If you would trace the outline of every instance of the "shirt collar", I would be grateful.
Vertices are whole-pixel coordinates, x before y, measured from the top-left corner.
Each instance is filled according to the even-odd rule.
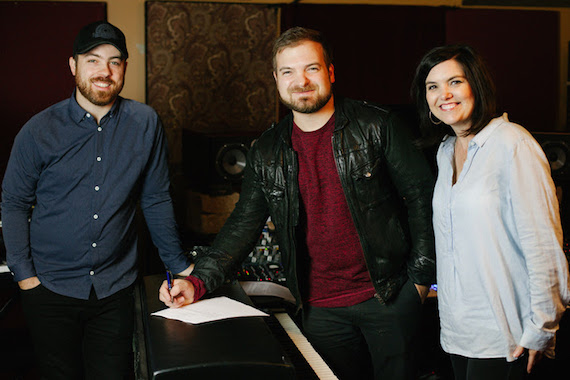
[[[505,122],[509,122],[507,113],[503,113],[503,115],[498,117],[491,120],[487,126],[486,126],[475,135],[471,141],[471,144],[475,144],[482,147],[498,127]],[[443,144],[446,149],[454,149],[455,136],[446,135],[443,140]]]
[[[77,88],[75,88],[70,99],[69,107],[69,111],[71,116],[73,120],[79,123],[85,119],[88,112],[79,105],[76,99],[76,94]],[[113,105],[111,109],[103,118],[110,117],[114,117],[117,112],[118,112],[122,98],[118,96]]]
[[[69,111],[72,119],[78,123],[80,123],[85,117],[87,113],[78,103],[76,99],[76,93],[77,89],[74,89],[70,99],[69,106]]]
[[[505,122],[509,122],[507,113],[503,113],[503,115],[498,117],[491,120],[488,125],[483,128],[471,141],[476,144],[480,147],[482,147],[498,127]]]

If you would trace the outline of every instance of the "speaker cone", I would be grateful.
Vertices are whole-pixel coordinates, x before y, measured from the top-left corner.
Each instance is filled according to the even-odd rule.
[[[553,174],[556,174],[556,172],[565,168],[567,164],[568,154],[568,146],[562,142],[551,142],[547,141],[542,144],[542,147],[549,162]]]
[[[221,147],[218,152],[216,158],[216,168],[219,174],[225,179],[232,181],[237,181],[241,180],[246,164],[247,147],[243,144],[238,143],[234,144],[227,144]]]

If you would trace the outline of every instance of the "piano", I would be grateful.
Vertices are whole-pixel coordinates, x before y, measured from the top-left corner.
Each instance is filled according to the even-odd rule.
[[[150,315],[154,312],[165,308],[164,304],[158,300],[158,289],[164,279],[163,275],[145,276],[136,291],[135,356],[135,375],[137,379],[234,379],[254,380],[259,379],[285,380],[338,379],[302,334],[291,317],[284,311],[270,312],[270,317],[257,317],[235,318],[195,325]],[[238,282],[223,286],[207,297],[225,296],[255,307]]]

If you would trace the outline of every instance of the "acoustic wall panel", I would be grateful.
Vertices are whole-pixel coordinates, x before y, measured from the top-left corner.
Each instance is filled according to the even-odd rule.
[[[146,3],[147,61],[147,103],[157,110],[164,123],[169,142],[171,163],[178,164],[182,161],[182,130],[209,134],[230,133],[237,135],[266,130],[275,119],[277,98],[271,67],[271,48],[278,31],[279,7],[264,5],[150,1]]]

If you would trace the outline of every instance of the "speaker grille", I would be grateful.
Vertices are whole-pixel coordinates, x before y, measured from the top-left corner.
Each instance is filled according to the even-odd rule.
[[[194,133],[189,131],[183,131],[183,169],[189,188],[194,191],[212,195],[227,195],[241,190],[241,182],[246,163],[246,157],[252,142],[258,136],[254,135],[211,135]]]
[[[562,182],[566,182],[570,180],[570,165],[569,161],[570,157],[570,133],[533,133],[533,135],[542,147],[546,156],[549,161],[553,179],[558,186]]]
[[[248,147],[241,143],[229,143],[224,145],[217,151],[215,162],[215,166],[220,176],[225,179],[233,182],[237,181],[241,181],[246,164],[246,156],[248,151]]]

